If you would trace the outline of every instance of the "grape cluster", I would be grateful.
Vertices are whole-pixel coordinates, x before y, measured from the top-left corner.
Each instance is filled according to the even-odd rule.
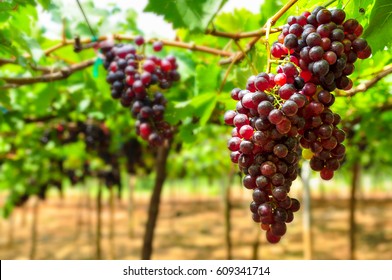
[[[132,115],[137,119],[136,124],[136,132],[152,146],[162,145],[165,139],[170,139],[173,135],[173,127],[168,124],[164,119],[164,112],[167,101],[161,91],[170,88],[174,82],[179,81],[180,75],[177,70],[178,66],[175,57],[171,55],[161,59],[153,55],[147,56],[138,50],[144,50],[144,38],[138,35],[135,39],[136,48],[133,44],[114,44],[106,41],[99,44],[102,52],[105,57],[104,66],[108,72],[107,77],[107,81],[111,86],[111,96],[115,99],[119,99],[122,106],[131,108]],[[163,44],[158,41],[153,44],[153,49],[157,52],[161,51]]]
[[[346,16],[345,12],[341,9],[337,9],[329,10],[321,6],[316,8],[311,12],[305,12],[298,16],[290,16],[287,23],[283,28],[281,33],[278,38],[278,42],[274,43],[271,49],[271,53],[274,57],[282,59],[289,55],[291,61],[298,65],[301,70],[300,76],[303,78],[304,82],[313,85],[321,85],[325,90],[332,91],[337,88],[347,90],[352,87],[352,81],[347,76],[353,73],[355,68],[354,63],[358,58],[363,59],[368,58],[371,54],[371,49],[366,40],[360,37],[363,31],[362,25],[355,19],[351,19],[345,20]]]
[[[261,223],[261,229],[266,230],[267,240],[271,243],[277,243],[286,232],[286,223],[290,223],[294,218],[293,213],[299,210],[300,204],[298,200],[289,196],[290,188],[293,181],[297,178],[301,153],[306,158],[310,159],[310,165],[313,170],[320,171],[321,178],[328,180],[332,178],[345,154],[345,148],[342,143],[345,138],[344,131],[336,127],[340,120],[340,116],[331,112],[330,107],[334,102],[334,96],[326,90],[319,88],[310,89],[299,75],[299,72],[293,63],[287,62],[278,66],[278,74],[261,73],[248,79],[246,89],[242,90],[238,88],[232,90],[231,97],[237,101],[236,110],[230,110],[225,113],[224,118],[226,124],[233,125],[232,136],[228,142],[228,148],[231,152],[231,160],[239,166],[240,170],[244,173],[243,184],[245,188],[253,190],[253,200],[250,205],[253,221]]]
[[[304,148],[303,155],[305,159],[310,159],[310,167],[314,170],[320,172],[320,177],[325,180],[330,180],[334,175],[334,171],[340,168],[340,165],[345,156],[345,147],[342,143],[345,139],[345,132],[336,126],[341,122],[341,118],[338,113],[333,113],[330,107],[334,101],[334,95],[325,90],[320,90],[309,103],[301,113],[305,120],[305,126],[300,135],[300,145]]]
[[[244,173],[243,184],[246,188],[253,190],[253,200],[250,205],[253,221],[261,223],[262,229],[266,230],[267,240],[272,243],[277,243],[286,232],[286,223],[290,223],[294,218],[293,213],[299,210],[300,205],[298,200],[289,196],[290,187],[297,176],[300,156],[299,140],[297,136],[299,130],[303,130],[305,126],[305,120],[299,112],[307,105],[308,101],[305,95],[300,94],[292,83],[288,89],[286,85],[280,87],[274,82],[280,78],[272,74],[261,73],[249,78],[245,90],[233,89],[231,93],[232,98],[237,101],[236,109],[225,112],[224,119],[226,124],[235,126],[232,132],[232,137],[228,142],[228,147],[231,152],[231,160],[239,165],[240,170]],[[291,64],[283,69],[290,68]]]
[[[336,9],[331,11],[319,6],[312,13],[306,12],[299,16],[291,16],[271,49],[271,54],[278,59],[277,74],[260,73],[249,78],[244,90],[237,88],[232,90],[231,97],[237,101],[236,110],[228,110],[224,116],[225,123],[234,126],[228,145],[232,162],[237,163],[240,169],[244,173],[243,184],[245,188],[253,190],[253,200],[250,205],[253,220],[261,224],[261,228],[266,231],[267,240],[271,243],[277,243],[286,232],[286,224],[291,222],[294,217],[293,213],[299,210],[300,204],[298,200],[289,196],[290,188],[298,174],[300,158],[310,159],[310,168],[320,172],[320,177],[325,180],[331,179],[345,157],[345,147],[343,143],[346,137],[344,131],[336,126],[342,121],[340,116],[331,110],[336,97],[330,92],[336,88],[348,90],[353,86],[348,76],[354,71],[354,63],[358,57],[362,59],[370,56],[371,50],[364,39],[359,38],[364,28],[354,19],[345,20],[344,10]]]

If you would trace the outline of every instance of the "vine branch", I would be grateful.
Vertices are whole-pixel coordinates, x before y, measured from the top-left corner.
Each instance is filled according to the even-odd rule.
[[[0,77],[0,80],[7,82],[4,86],[0,87],[1,89],[14,88],[24,85],[34,84],[37,83],[50,82],[65,79],[67,78],[75,72],[86,68],[94,64],[96,58],[90,59],[70,66],[62,68],[56,71],[51,73],[33,77]]]
[[[188,43],[177,41],[163,40],[158,40],[160,41],[165,45],[167,46],[171,46],[175,47],[188,49],[194,51],[199,51],[211,54],[222,56],[226,56],[228,57],[233,55],[233,53],[231,52],[213,48],[204,46],[197,45],[193,43]],[[133,41],[136,36],[135,36],[117,34],[112,36],[115,40],[126,41]],[[152,43],[156,41],[159,41],[156,39],[151,39],[146,41],[148,42],[146,43]],[[106,38],[102,40],[106,40],[108,38]],[[107,36],[102,36],[105,37]]]
[[[388,104],[384,104],[381,106],[376,107],[371,110],[374,112],[379,112],[380,114],[388,111],[392,110],[392,103],[386,103]],[[357,117],[348,122],[348,123],[351,127],[355,125],[360,123],[362,120],[362,115],[361,115]]]
[[[23,119],[25,123],[31,123],[46,122],[53,119],[57,118],[59,116],[51,115],[46,115],[48,116],[44,116],[35,118],[25,118]]]
[[[283,14],[293,6],[298,0],[291,0],[283,6],[277,13],[268,20],[266,24],[261,30],[266,30],[265,31],[264,33],[260,31],[260,34],[259,34],[252,39],[246,46],[243,54],[241,51],[239,55],[232,56],[227,59],[222,60],[220,61],[220,65],[230,64],[233,59],[237,62],[243,59],[245,54],[250,51],[253,47],[259,40],[261,37],[267,33],[267,28],[271,28]]]
[[[233,33],[218,31],[214,29],[207,29],[204,34],[211,35],[217,37],[230,38],[228,39],[238,40],[246,38],[256,37],[260,36],[260,37],[265,35],[267,31],[267,29],[266,28],[262,28],[260,29],[255,31],[245,32]],[[270,33],[277,33],[281,31],[283,27],[282,26],[274,28],[271,28]]]
[[[390,65],[385,66],[381,71],[377,72],[373,78],[364,82],[360,84],[354,88],[345,92],[343,91],[337,91],[337,92],[336,96],[351,97],[355,95],[360,92],[364,92],[375,85],[377,82],[386,76],[392,73],[392,64],[388,64]]]
[[[164,45],[182,48],[188,49],[194,51],[199,51],[221,56],[225,56],[228,57],[234,54],[231,52],[204,46],[197,45],[193,43],[186,43],[178,41],[160,40]],[[78,39],[80,40],[80,44],[84,44],[83,49],[95,47],[98,42],[104,41],[112,38],[116,40],[123,41],[133,41],[136,36],[119,34],[115,34],[111,36],[101,36],[97,38],[97,41],[94,41],[90,38]],[[75,40],[65,39],[63,37],[62,41],[49,48],[43,51],[46,56],[47,56],[57,50],[70,45],[74,45]],[[16,58],[9,59],[5,58],[0,58],[0,66],[7,64],[17,64]],[[146,42],[148,43],[152,43],[159,40],[157,39],[151,39]],[[27,54],[23,57],[27,59],[31,58],[31,54]]]

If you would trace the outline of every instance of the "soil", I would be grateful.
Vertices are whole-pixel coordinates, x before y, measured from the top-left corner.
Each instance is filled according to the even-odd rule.
[[[65,198],[51,197],[46,201],[40,202],[37,219],[37,241],[35,252],[31,255],[32,217],[34,201],[30,201],[25,207],[15,210],[10,221],[0,220],[0,259],[96,259],[96,218],[95,201],[82,193],[76,193]],[[154,241],[153,259],[227,259],[224,234],[224,222],[223,203],[219,197],[192,195],[180,195],[166,194],[163,198]],[[302,210],[296,213],[294,221],[288,225],[288,231],[279,244],[271,245],[266,242],[265,237],[257,225],[251,220],[248,208],[249,202],[242,193],[233,197],[233,208],[231,213],[232,225],[231,235],[233,244],[232,254],[234,259],[252,259],[255,241],[259,237],[258,259],[304,259],[304,252]],[[132,227],[130,222],[126,197],[121,201],[116,201],[114,219],[114,237],[110,239],[109,207],[108,198],[104,200],[102,216],[102,235],[101,242],[103,259],[139,259],[149,200],[146,195],[136,194]],[[349,259],[349,205],[347,199],[332,199],[312,200],[313,259]],[[356,237],[356,259],[392,259],[392,200],[372,199],[358,201]]]

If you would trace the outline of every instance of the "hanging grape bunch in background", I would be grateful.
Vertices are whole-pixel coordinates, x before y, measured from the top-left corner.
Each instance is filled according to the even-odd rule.
[[[108,41],[100,43],[100,47],[102,52],[105,57],[104,66],[108,72],[107,81],[111,86],[111,96],[115,99],[119,99],[122,106],[131,108],[132,116],[136,118],[136,133],[153,146],[158,146],[163,144],[165,140],[173,137],[173,127],[168,124],[164,119],[165,108],[167,101],[162,91],[169,89],[173,83],[180,80],[180,75],[177,71],[178,66],[175,57],[170,55],[162,59],[153,55],[147,56],[144,55],[145,42],[143,37],[137,36],[135,39],[136,46],[129,44],[114,44]],[[156,41],[153,45],[153,50],[157,52],[161,51],[163,46],[162,42]]]
[[[224,118],[226,124],[233,125],[232,137],[228,142],[232,162],[237,163],[240,169],[244,173],[243,184],[245,188],[253,190],[253,200],[250,206],[253,220],[261,224],[261,228],[266,231],[267,240],[271,243],[277,243],[286,232],[286,224],[293,221],[293,212],[299,211],[300,205],[298,200],[289,196],[290,187],[297,177],[301,152],[305,159],[310,159],[310,168],[319,172],[322,179],[330,181],[345,156],[345,147],[342,143],[345,139],[345,132],[337,127],[341,120],[340,116],[330,109],[336,98],[331,92],[337,88],[347,90],[352,87],[352,82],[348,76],[355,70],[354,61],[367,58],[371,55],[371,49],[364,38],[359,38],[364,28],[354,19],[345,20],[346,14],[342,9],[329,10],[318,6],[311,12],[305,12],[299,16],[290,16],[277,41],[272,45],[271,55],[278,59],[277,74],[263,72],[249,78],[244,90],[236,88],[231,91],[232,98],[238,101],[235,110],[226,111]]]

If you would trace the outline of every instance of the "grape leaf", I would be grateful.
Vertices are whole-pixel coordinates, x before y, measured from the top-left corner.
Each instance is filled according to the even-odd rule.
[[[252,30],[260,28],[259,19],[259,15],[253,13],[243,8],[241,9],[236,9],[231,13],[222,13],[217,16],[214,21],[214,25],[217,30],[220,30],[234,33]]]
[[[220,70],[219,66],[215,65],[210,65],[206,66],[206,65],[199,64],[196,68],[196,75],[195,90],[194,95],[196,96],[200,94],[202,94],[207,90],[216,89],[218,85]]]
[[[172,0],[163,2],[159,0],[150,0],[144,10],[146,12],[152,12],[158,15],[162,15],[166,21],[171,22],[174,28],[187,28],[193,31],[203,31],[209,24],[219,10],[228,0],[201,0],[197,1],[187,0]]]
[[[188,101],[178,102],[169,102],[166,109],[165,116],[165,120],[169,122],[169,123],[173,125],[177,125],[180,121],[185,119],[188,115],[188,111],[190,100],[186,100]]]
[[[180,126],[179,132],[178,135],[181,140],[185,143],[191,143],[195,141],[194,130],[196,127],[197,129],[197,125],[191,123],[189,124],[188,124]]]
[[[194,107],[194,114],[198,117],[200,117],[199,123],[201,126],[206,124],[208,121],[215,107],[217,102],[217,98],[216,94],[213,93],[215,92],[208,92],[197,96],[192,99],[190,104]]]
[[[392,47],[392,3],[388,0],[376,0],[370,15],[369,24],[368,28],[364,31],[364,36],[368,41],[374,53],[378,51],[382,50],[386,47]]]
[[[57,94],[56,90],[52,87],[50,85],[46,86],[39,85],[34,88],[34,90],[36,93],[33,100],[32,101],[33,108],[36,115],[40,115],[45,114],[49,108]],[[39,88],[43,88],[40,91]]]
[[[38,0],[38,1],[44,9],[48,9],[50,5],[50,2],[52,1],[48,0]]]
[[[260,25],[264,25],[271,16],[273,15],[281,8],[282,4],[280,0],[271,0],[269,1],[265,1],[260,7],[260,17],[261,15],[260,21]]]
[[[21,34],[20,40],[18,40],[19,44],[26,50],[31,54],[33,61],[38,62],[44,55],[44,53],[40,46],[36,40],[24,34]]]

